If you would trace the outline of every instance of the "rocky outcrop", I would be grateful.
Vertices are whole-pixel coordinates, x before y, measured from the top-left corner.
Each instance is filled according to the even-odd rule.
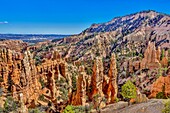
[[[91,89],[92,87],[91,93],[89,98],[94,101],[94,104],[95,108],[98,106],[101,108],[105,106],[103,102],[102,101],[103,97],[104,99],[104,94],[102,90],[103,87],[102,87],[104,75],[103,72],[103,64],[102,59],[101,57],[97,57],[95,61],[94,60],[93,70],[92,68],[93,72],[91,79]],[[99,104],[100,102],[100,106]]]
[[[7,48],[11,50],[15,50],[17,52],[21,52],[21,51],[26,49],[28,45],[28,44],[20,40],[3,40],[5,41],[0,41],[0,47],[3,48]]]
[[[127,68],[129,73],[132,73],[136,71],[140,70],[140,66],[141,62],[139,61],[132,61],[131,58],[128,62],[128,66],[127,64],[128,67]]]
[[[56,99],[56,86],[54,76],[54,71],[49,71],[47,77],[47,83],[48,83],[47,87],[49,88],[51,95],[51,99],[52,101]]]
[[[155,45],[155,43],[153,43],[149,42],[148,45],[147,49],[145,50],[144,57],[141,62],[141,69],[146,69],[147,68],[152,69],[159,68],[161,65],[159,61],[159,57],[161,57],[157,55],[160,55],[160,51],[158,50],[157,52]]]
[[[85,67],[81,66],[79,68],[79,75],[77,79],[76,86],[76,91],[73,95],[71,104],[74,105],[81,105],[85,106],[86,102],[86,96],[87,96],[86,92],[86,88],[87,84],[86,86],[87,83],[86,82],[87,76],[84,70],[84,68]]]
[[[163,67],[167,67],[168,65],[168,51],[164,51],[163,49],[164,55],[163,57],[162,55],[162,60],[160,62],[162,66]]]
[[[59,84],[62,80],[62,82],[67,81],[70,83],[71,81],[70,75],[68,76],[67,70],[67,66],[66,62],[62,59],[61,58],[60,54],[56,51],[54,51],[50,60],[46,59],[41,65],[36,66],[37,70],[37,73],[40,77],[42,84],[47,84],[43,87],[46,87],[42,90],[44,90],[42,94],[50,101],[54,102],[56,104],[63,102],[63,100],[62,99],[58,99],[56,103],[56,98],[59,97],[61,97],[61,93],[62,93],[60,89],[66,86],[62,86],[62,84],[66,84],[64,83]],[[70,86],[72,85],[70,84],[69,84]],[[70,94],[70,89],[69,92]]]
[[[107,88],[107,94],[106,92],[107,98],[107,103],[113,103],[117,97],[118,92],[117,79],[117,73],[116,62],[116,58],[114,53],[113,53],[110,60],[110,66],[108,74],[109,81],[108,85],[105,86],[106,90]]]
[[[3,49],[2,56],[1,54],[3,60],[1,63],[1,65],[6,65],[6,69],[4,70],[3,66],[1,69],[2,74],[1,75],[3,82],[1,83],[1,87],[5,89],[3,90],[7,93],[9,93],[11,92],[13,97],[17,100],[19,100],[19,94],[22,92],[24,96],[23,97],[23,102],[28,104],[29,105],[32,101],[37,100],[38,97],[40,92],[41,86],[38,80],[38,76],[36,74],[36,69],[33,58],[33,57],[28,50],[24,54],[24,58],[22,59],[15,58],[15,53],[12,54],[12,51],[10,50]],[[8,58],[9,58],[7,62],[6,58]],[[5,58],[5,55],[6,56],[8,57]],[[13,60],[12,58],[13,56]]]
[[[91,99],[92,99],[94,95],[98,94],[103,97],[104,95],[102,91],[102,86],[104,74],[103,76],[103,66],[102,59],[98,57],[97,57],[95,61],[94,60],[93,70],[92,68],[93,72],[91,82],[92,90],[91,95]]]
[[[164,90],[165,96],[166,96],[170,95],[170,75],[169,75],[165,77],[164,76],[160,76],[153,84],[151,88],[151,95],[148,97],[153,98],[157,97],[156,96],[159,92],[163,92],[163,87],[165,91]]]
[[[160,47],[159,46],[157,50],[156,51],[155,43],[152,42],[148,42],[148,46],[144,53],[144,57],[141,62],[140,67],[142,69],[147,69],[145,68],[150,69],[154,69],[162,67],[160,66],[164,67],[167,67],[168,65],[168,51],[161,50],[163,51],[161,52],[164,52],[164,54],[161,53]],[[159,58],[163,57],[162,58],[162,59]]]
[[[105,98],[107,100],[107,104],[115,102],[115,100],[117,97],[118,90],[117,81],[117,76],[116,59],[115,54],[113,53],[110,60],[110,67],[108,71],[108,76],[103,74],[103,63],[101,58],[99,57],[97,57],[94,63],[93,68],[93,73],[91,79],[91,93],[90,98],[92,101],[96,101],[97,98],[97,102],[101,102],[101,106],[99,107],[104,107],[105,105],[104,101],[102,104],[103,99]]]
[[[60,79],[60,76],[66,77],[66,66],[64,61],[59,58],[61,58],[57,52],[54,52],[54,55],[52,59],[48,60],[47,60],[40,66],[36,66],[34,61],[33,56],[29,51],[25,51],[24,53],[20,53],[15,51],[11,51],[10,49],[2,48],[4,49],[0,49],[0,87],[4,90],[4,94],[11,95],[14,99],[19,101],[20,99],[20,95],[22,92],[22,102],[28,107],[34,107],[38,104],[37,102],[39,98],[39,96],[43,94],[45,95],[43,92],[42,85],[46,84],[46,86],[45,86],[50,93],[50,95],[48,99],[53,102],[56,98],[57,96],[57,92],[56,83],[55,85],[56,79]],[[40,81],[41,78],[41,83]]]

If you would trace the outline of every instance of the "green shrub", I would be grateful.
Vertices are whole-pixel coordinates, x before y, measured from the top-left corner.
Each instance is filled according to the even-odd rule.
[[[4,109],[0,107],[0,113],[3,113],[4,111]]]
[[[72,80],[73,92],[76,91],[77,87],[75,86],[77,86],[76,81],[77,81],[76,78],[76,73],[74,73],[72,77]]]
[[[166,98],[163,92],[160,92],[156,94],[156,98],[159,99],[165,99]]]
[[[87,67],[86,70],[86,71],[88,75],[92,75],[92,71],[93,73],[92,68]]]
[[[63,113],[75,113],[72,106],[70,105],[66,105],[68,106],[64,109]]]
[[[33,109],[29,109],[29,113],[46,113],[42,111],[37,108]]]
[[[168,66],[170,66],[170,60],[168,60]]]
[[[116,97],[115,101],[118,102],[119,102],[119,98]]]
[[[34,59],[35,59],[35,63],[36,65],[40,65],[42,62],[42,60],[40,56],[35,56]]]
[[[165,55],[165,50],[163,48],[160,59],[162,60],[162,59]]]
[[[92,106],[73,106],[73,111],[76,113],[90,113],[90,112],[92,108]]]
[[[167,99],[167,97],[165,95],[165,83],[162,87],[162,92],[157,93],[156,98],[159,99]]]
[[[156,76],[158,79],[161,75],[162,77],[163,69],[162,68],[158,68],[158,74]]]
[[[56,99],[62,99],[64,101],[68,100],[68,89],[72,86],[69,86],[68,82],[69,81],[64,78],[62,77],[61,76],[60,80],[55,79],[57,80],[55,81],[56,83],[56,88],[57,86],[60,92],[60,95],[56,97],[58,98]]]
[[[42,90],[45,86],[45,83],[43,79],[41,78],[40,77],[39,81],[42,87]]]
[[[162,111],[162,113],[170,113],[170,100],[169,100],[165,103],[164,108]]]
[[[93,106],[91,103],[89,106],[77,106],[67,105],[63,112],[61,113],[90,113]]]
[[[140,56],[138,57],[143,58],[143,55],[141,54],[138,55]]]
[[[6,100],[5,99],[4,108],[0,109],[4,112],[2,113],[16,112],[18,107],[21,106],[16,102],[14,100],[11,96],[8,96]]]
[[[128,81],[122,86],[122,90],[121,95],[126,99],[136,98],[137,94],[136,92],[136,88],[134,84],[130,81]]]
[[[45,101],[44,95],[43,94],[39,96],[39,100],[44,101]]]

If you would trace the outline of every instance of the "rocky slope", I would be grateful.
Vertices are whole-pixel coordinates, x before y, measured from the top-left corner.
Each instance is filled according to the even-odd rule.
[[[140,53],[144,51],[146,45],[149,40],[155,42],[156,46],[160,46],[164,48],[169,48],[169,42],[170,30],[169,32],[170,24],[170,16],[160,13],[158,13],[154,11],[145,11],[134,14],[128,15],[123,17],[119,17],[115,18],[109,22],[100,24],[94,24],[89,28],[84,31],[78,35],[73,36],[66,38],[63,39],[57,42],[58,46],[57,48],[60,49],[63,54],[64,57],[69,58],[71,57],[72,60],[77,60],[81,59],[85,60],[92,59],[97,55],[100,55],[104,57],[109,56],[110,56],[112,52],[127,53],[127,52],[136,50],[136,52]]]
[[[118,69],[118,78],[119,90],[121,85],[125,83],[128,79],[133,79],[137,85],[140,90],[148,95],[150,90],[150,85],[156,80],[156,76],[163,74],[162,72],[163,68],[167,68],[169,64],[168,65],[169,53],[170,27],[170,16],[166,14],[160,13],[153,11],[143,11],[141,12],[121,17],[114,18],[114,19],[108,22],[99,24],[94,24],[89,28],[88,28],[78,35],[70,36],[72,37],[65,38],[57,42],[56,41],[57,46],[56,48],[62,55],[65,58],[70,62],[75,61],[81,62],[84,61],[86,66],[92,68],[92,63],[88,63],[94,60],[95,57],[99,56],[103,57],[105,71],[104,69],[105,74],[109,73],[109,63],[112,52],[116,54],[117,65]],[[133,75],[139,75],[134,77]],[[154,76],[149,76],[152,74]]]

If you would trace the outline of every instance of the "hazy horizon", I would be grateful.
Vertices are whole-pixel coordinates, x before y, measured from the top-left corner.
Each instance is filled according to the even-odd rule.
[[[169,5],[170,7],[170,1],[166,0],[161,0],[153,1],[155,0],[146,1],[148,0],[128,2],[130,1],[123,1],[104,0],[106,1],[98,0],[74,0],[70,1],[66,0],[61,1],[57,0],[35,0],[16,0],[14,1],[6,0],[1,2],[2,6],[1,4],[0,11],[0,34],[59,34],[63,35],[64,34],[68,35],[73,34],[77,34],[89,27],[94,23],[99,23],[106,22],[118,16],[122,16],[138,12],[145,10],[154,10],[158,12],[167,13],[165,14],[170,14]]]

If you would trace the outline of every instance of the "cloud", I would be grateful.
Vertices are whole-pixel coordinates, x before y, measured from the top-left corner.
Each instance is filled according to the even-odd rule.
[[[8,21],[2,21],[4,22],[0,22],[0,24],[8,24]]]

